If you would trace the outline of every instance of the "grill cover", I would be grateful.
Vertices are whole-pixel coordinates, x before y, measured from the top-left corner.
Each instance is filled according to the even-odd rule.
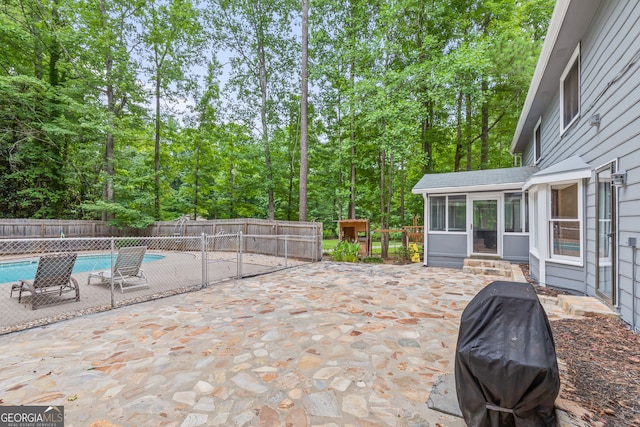
[[[560,383],[554,342],[548,319],[532,286],[527,283],[497,281],[489,284],[474,297],[462,314],[455,359],[455,377],[458,402],[467,426],[477,427],[518,426],[556,426],[554,403],[559,391]]]

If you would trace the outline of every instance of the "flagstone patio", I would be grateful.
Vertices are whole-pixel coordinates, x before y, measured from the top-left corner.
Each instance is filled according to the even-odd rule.
[[[416,264],[402,266],[335,263],[325,261],[247,279],[220,283],[203,290],[142,303],[2,336],[0,343],[0,387],[3,405],[64,405],[66,426],[229,426],[465,426],[462,419],[429,408],[427,404],[434,383],[453,370],[459,318],[464,307],[483,286],[501,277],[467,274],[460,270],[431,268]],[[571,316],[551,297],[541,298],[550,319]]]

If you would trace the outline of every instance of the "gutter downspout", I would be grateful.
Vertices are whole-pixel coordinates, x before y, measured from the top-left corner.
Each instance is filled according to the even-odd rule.
[[[424,267],[428,266],[428,248],[427,244],[428,238],[428,203],[427,192],[423,193],[424,207],[424,218],[423,241],[423,265]]]
[[[635,238],[629,240],[629,245],[632,249],[632,279],[631,277],[632,285],[632,323],[631,327],[634,332],[636,331],[636,255],[637,251]]]
[[[588,272],[588,257],[586,248],[587,236],[587,229],[586,220],[588,212],[586,204],[588,189],[588,183],[584,182],[587,180],[582,180],[582,215],[583,221],[582,234],[581,239],[583,239],[581,243],[581,247],[584,253],[582,259],[584,270],[583,268],[584,278],[583,282],[584,284],[584,295],[589,296]],[[595,288],[594,290],[594,296],[596,293]],[[596,258],[598,255],[596,253]],[[597,180],[597,173],[596,178]],[[597,186],[596,189],[597,192]]]

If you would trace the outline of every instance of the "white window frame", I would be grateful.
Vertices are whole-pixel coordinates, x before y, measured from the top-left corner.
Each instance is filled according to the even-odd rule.
[[[510,235],[524,235],[528,234],[527,225],[528,209],[529,209],[526,197],[525,198],[526,191],[520,190],[515,190],[511,191],[503,192],[502,203],[503,227],[502,233]],[[507,194],[513,194],[515,193],[520,193],[520,201],[521,205],[520,210],[520,222],[522,231],[507,231],[506,228],[507,221],[506,220],[506,212]]]
[[[431,195],[427,197],[426,209],[428,213],[429,222],[427,230],[428,233],[436,234],[437,233],[447,233],[447,199],[446,195]],[[444,207],[445,205],[444,214],[444,230],[434,230],[431,228],[433,223],[433,219],[431,207],[432,202],[434,198],[444,198]]]
[[[572,181],[555,182],[548,185],[546,224],[546,230],[548,246],[548,256],[550,261],[579,266],[583,266],[584,248],[584,239],[583,235],[584,227],[583,209],[584,197],[584,187],[583,180],[570,180]],[[577,221],[579,224],[579,256],[574,256],[560,255],[554,254],[553,247],[553,222],[558,222],[558,219],[552,219],[552,187],[560,185],[571,185],[577,183],[577,208],[578,216]],[[575,221],[575,219],[567,220],[568,221]]]
[[[449,196],[464,196],[465,200],[465,213],[468,208],[469,198],[467,194],[436,194],[428,196],[427,208],[429,213],[429,221],[428,234],[466,234],[467,230],[458,230],[450,231],[449,218],[449,211],[450,207],[449,202]],[[431,199],[434,198],[442,198],[442,196],[445,200],[445,211],[444,215],[445,223],[445,230],[431,230]],[[469,221],[465,221],[465,224]]]
[[[580,44],[578,44],[572,55],[561,76],[560,81],[560,123],[561,135],[575,123],[579,119],[581,112],[581,75],[580,52]],[[578,110],[576,114],[566,126],[564,124],[565,120],[564,113],[564,83],[566,78],[570,71],[576,63],[577,61],[577,69],[578,77],[577,75],[578,85],[577,91],[578,103]]]
[[[529,191],[529,196],[530,200],[529,207],[530,212],[529,217],[530,250],[531,254],[540,260],[539,247],[539,202],[539,192],[536,188]]]
[[[542,144],[541,137],[541,121],[542,117],[540,117],[534,127],[533,134],[533,140],[534,162],[535,165],[539,164],[541,159]],[[539,132],[539,138],[537,136]]]

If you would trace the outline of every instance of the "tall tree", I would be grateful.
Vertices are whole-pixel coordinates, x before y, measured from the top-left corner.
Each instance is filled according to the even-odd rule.
[[[102,220],[113,220],[117,209],[114,191],[116,137],[120,130],[119,122],[125,118],[131,103],[140,100],[140,88],[136,80],[138,68],[131,55],[132,44],[138,35],[134,15],[139,3],[121,0],[83,0],[77,4],[76,9],[67,11],[74,18],[73,25],[65,27],[65,32],[73,32],[79,43],[71,45],[63,44],[63,50],[72,65],[78,80],[82,82],[87,92],[91,94],[87,99],[95,102],[94,106],[101,110],[100,117],[93,123],[104,130],[103,170],[105,174],[103,182]]]
[[[154,215],[157,220],[161,219],[161,191],[160,174],[161,130],[161,101],[163,97],[171,98],[177,94],[176,90],[181,90],[184,95],[185,88],[194,83],[189,77],[188,69],[198,61],[202,45],[202,30],[198,18],[198,13],[190,0],[168,0],[164,2],[152,0],[144,7],[142,16],[144,49],[141,53],[144,59],[143,69],[150,78],[153,85],[153,95],[155,99],[155,108],[154,121],[155,125],[154,140]]]
[[[264,179],[267,196],[267,210],[269,219],[275,219],[274,169],[272,163],[272,126],[277,126],[284,118],[282,113],[285,109],[281,103],[288,98],[287,93],[293,92],[292,83],[297,80],[292,72],[296,67],[295,48],[297,44],[292,31],[292,13],[298,9],[294,0],[263,0],[255,1],[237,0],[233,1],[221,0],[212,0],[208,16],[214,39],[218,45],[230,53],[231,73],[229,84],[231,89],[235,91],[237,101],[234,118],[242,120],[248,127],[254,127],[257,121],[259,125],[257,132],[264,151]]]
[[[300,122],[300,181],[299,185],[300,189],[299,204],[299,221],[307,221],[307,188],[308,166],[308,143],[309,139],[308,134],[308,30],[309,0],[302,0],[302,31],[301,54],[301,104],[300,113],[301,117]]]

